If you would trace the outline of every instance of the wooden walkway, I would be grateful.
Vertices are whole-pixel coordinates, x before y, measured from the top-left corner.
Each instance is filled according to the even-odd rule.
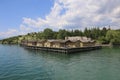
[[[87,47],[73,48],[55,48],[45,47],[31,46],[24,46],[25,48],[37,50],[46,51],[56,52],[65,53],[72,53],[79,52],[88,51],[100,49],[103,47],[101,46],[97,46],[91,47]]]

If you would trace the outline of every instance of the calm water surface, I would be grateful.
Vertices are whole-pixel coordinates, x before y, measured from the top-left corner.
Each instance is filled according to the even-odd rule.
[[[50,52],[43,52],[31,50],[23,49],[25,48],[15,45],[0,45],[0,80],[120,80],[120,48],[104,48],[104,49],[87,52],[76,53],[70,54],[62,54]]]

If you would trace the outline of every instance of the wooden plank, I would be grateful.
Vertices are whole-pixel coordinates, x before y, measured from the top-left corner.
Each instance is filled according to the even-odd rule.
[[[103,47],[101,46],[97,46],[91,47],[87,47],[73,48],[55,48],[45,47],[31,46],[22,46],[29,49],[39,50],[44,51],[58,52],[65,53],[72,53],[77,52],[88,51],[92,50],[101,49]]]

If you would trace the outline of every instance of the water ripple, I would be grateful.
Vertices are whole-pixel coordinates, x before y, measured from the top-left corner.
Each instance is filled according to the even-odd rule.
[[[93,51],[80,53],[74,54],[61,54],[50,52],[44,52],[32,50],[28,50],[16,45],[12,46],[6,45],[0,45],[0,80],[120,80],[120,75],[119,77],[120,71],[120,50],[119,48],[115,48],[111,49],[107,48],[100,50]]]

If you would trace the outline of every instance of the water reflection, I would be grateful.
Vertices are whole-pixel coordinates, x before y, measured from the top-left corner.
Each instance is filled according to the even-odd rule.
[[[69,62],[72,57],[70,54],[60,53],[53,52],[49,52],[37,50],[24,49],[28,51],[28,54],[39,57],[41,57],[49,61],[54,60],[52,61],[57,61],[62,63],[66,63]]]

